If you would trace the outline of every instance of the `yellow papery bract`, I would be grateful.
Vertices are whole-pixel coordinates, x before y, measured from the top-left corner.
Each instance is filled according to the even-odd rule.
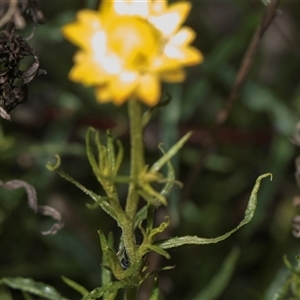
[[[84,49],[89,50],[91,46],[90,47],[91,40],[93,36],[101,27],[101,20],[99,20],[99,13],[91,10],[83,10],[77,13],[78,22],[71,23],[62,27],[62,31],[65,37],[78,46]]]
[[[149,20],[163,35],[163,36],[168,37],[175,33],[176,31],[186,18],[189,12],[191,7],[190,3],[186,2],[181,2],[171,5],[170,7],[164,14],[156,16],[151,16],[150,15]]]
[[[104,83],[107,79],[107,74],[106,74],[101,66],[96,64],[92,56],[88,53],[82,52],[83,51],[78,51],[74,57],[74,59],[76,63],[71,70],[69,74],[69,76],[72,80],[76,82],[80,82],[87,86],[95,85]],[[90,75],[92,74],[93,76]]]
[[[108,26],[107,30],[110,34],[108,38],[108,46],[111,51],[117,55],[120,60],[123,60],[124,68],[138,70],[147,68],[149,66],[149,62],[157,54],[159,45],[158,40],[159,37],[156,30],[143,19],[134,17],[125,16],[119,18],[113,23]]]
[[[165,12],[167,8],[167,1],[165,0],[156,0],[152,1],[152,6],[151,4],[150,10],[152,15],[156,15],[161,14]]]
[[[144,74],[146,75],[141,76],[139,86],[137,90],[137,97],[144,103],[150,106],[154,105],[152,104],[158,102],[160,95],[160,89],[159,82],[157,78],[158,77],[151,74]]]
[[[124,103],[130,98],[134,97],[150,106],[156,105],[160,97],[160,81],[177,82],[183,81],[185,77],[183,67],[187,65],[194,65],[202,62],[203,58],[202,53],[194,47],[188,46],[195,38],[195,32],[187,27],[180,28],[191,8],[191,3],[184,1],[175,3],[168,6],[166,0],[114,0],[110,1],[102,0],[99,11],[83,10],[78,13],[76,22],[65,25],[62,30],[65,37],[82,49],[76,53],[74,60],[75,64],[69,75],[71,80],[87,86],[95,86],[96,97],[99,102],[112,102],[117,105]]]
[[[170,43],[177,46],[185,46],[192,42],[195,38],[195,32],[189,28],[187,27],[183,27],[173,36],[170,39]]]
[[[203,59],[196,48],[188,47],[190,48],[178,48],[173,45],[167,45],[166,50],[165,48],[166,56],[183,64],[190,65],[196,64],[200,62]]]
[[[163,81],[172,83],[173,82],[181,82],[185,80],[185,74],[184,70],[178,69],[175,71],[162,73],[161,76],[161,77]]]
[[[119,76],[115,76],[114,80],[112,81],[110,85],[111,93],[114,99],[115,104],[119,105],[124,103],[128,98],[133,93],[136,88],[138,84],[139,77],[137,73],[131,72],[123,72]]]
[[[138,16],[142,18],[146,18],[149,14],[149,4],[151,4],[147,1],[124,0],[123,0],[113,1],[113,6],[116,13],[120,15],[137,16]]]
[[[110,102],[112,98],[112,94],[111,94],[110,90],[107,85],[100,85],[96,87],[95,92],[96,97],[99,102],[103,103]]]

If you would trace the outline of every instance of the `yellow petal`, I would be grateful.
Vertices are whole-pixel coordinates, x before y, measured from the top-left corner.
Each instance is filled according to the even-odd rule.
[[[167,44],[165,48],[165,54],[168,58],[176,60],[182,64],[189,65],[197,64],[202,62],[203,60],[203,56],[201,52],[197,49],[193,47],[177,47],[171,44]]]
[[[171,35],[176,32],[179,27],[183,22],[186,18],[189,12],[191,7],[190,3],[186,2],[181,2],[171,5],[170,7],[167,11],[167,12],[162,15],[156,16],[151,16],[149,17],[149,21],[166,37],[170,36]]]
[[[151,10],[151,14],[156,15],[157,15],[161,14],[165,12],[167,8],[167,4],[166,0],[154,0],[153,2],[152,0]]]
[[[161,79],[166,82],[181,82],[185,80],[185,74],[184,70],[180,69],[178,69],[173,71],[167,72],[160,74],[161,75]]]
[[[92,58],[92,56],[88,53],[84,53],[86,52],[78,51],[74,57],[74,59],[76,63],[71,70],[69,74],[70,79],[76,82],[80,82],[88,86],[102,83],[106,81],[107,79],[107,74],[103,71],[102,67],[97,64]]]
[[[138,88],[137,87],[136,95],[141,101],[147,105],[152,106],[156,105],[158,103],[160,95],[160,86],[159,81],[157,77],[151,74],[145,74],[147,75],[141,76]]]
[[[184,1],[180,2],[174,3],[169,6],[168,12],[171,13],[175,13],[179,15],[179,23],[177,24],[178,28],[185,20],[190,11],[191,7],[191,3],[189,2]]]
[[[73,43],[80,47],[87,49],[90,47],[88,42],[91,38],[93,34],[88,30],[90,29],[78,23],[72,23],[67,25],[62,28],[62,32],[65,37]]]
[[[62,32],[65,37],[75,44],[84,49],[88,49],[91,47],[90,44],[92,37],[101,27],[100,19],[99,18],[98,13],[90,10],[83,10],[78,13],[77,16],[80,21],[72,23],[66,25],[62,28]]]
[[[159,44],[158,33],[153,26],[141,18],[133,17],[121,16],[107,27],[108,48],[117,56],[121,59],[123,64],[128,69],[135,69],[147,67],[149,60],[156,56],[159,50]]]
[[[106,51],[107,47],[107,37],[104,31],[100,30],[94,34],[91,38],[91,40],[90,42],[92,51],[94,52],[96,56],[103,56]]]
[[[123,71],[122,73],[114,77],[114,80],[111,81],[111,92],[114,100],[113,101],[116,105],[120,105],[127,101],[130,96],[132,95],[138,84],[138,74],[137,72],[133,72]]]
[[[112,100],[112,96],[111,91],[108,85],[100,85],[102,86],[97,86],[95,90],[95,94],[98,102],[103,103],[111,102]]]
[[[133,95],[141,101],[150,106],[156,105],[160,97],[160,80],[171,82],[179,82],[184,80],[185,76],[183,69],[184,65],[193,65],[203,60],[202,53],[189,45],[195,37],[194,31],[187,27],[180,28],[186,17],[191,7],[190,3],[185,1],[172,4],[168,7],[166,0],[102,0],[99,11],[83,10],[77,14],[77,21],[63,27],[63,34],[72,42],[80,47],[82,51],[78,51],[74,58],[75,64],[69,75],[72,80],[87,85],[94,85],[96,96],[99,102],[112,102],[117,105],[124,103]]]
[[[158,73],[172,70],[177,69],[182,66],[181,65],[176,59],[172,59],[166,56],[167,55],[162,55],[162,56],[153,61],[153,63],[151,66],[151,70],[156,73]]]
[[[130,8],[130,15],[138,16],[144,18],[146,18],[149,14],[149,1],[137,1],[133,0],[131,3]]]
[[[191,28],[187,27],[182,27],[175,35],[171,37],[169,42],[174,45],[179,46],[185,46],[191,43],[195,38],[195,33]]]
[[[88,25],[92,28],[96,30],[98,30],[101,26],[101,20],[99,14],[99,12],[92,10],[86,9],[84,9],[80,11],[76,14],[78,21],[79,21],[83,24],[87,24]]]
[[[121,70],[121,66],[118,60],[115,59],[117,58],[110,56],[102,56],[95,59],[107,74],[113,74],[111,75],[118,74]]]
[[[99,11],[98,13],[104,26],[108,23],[113,22],[118,16],[114,8],[114,2],[116,1],[108,0],[102,0],[101,2],[100,0]]]
[[[121,15],[134,16],[138,16],[144,18],[149,15],[149,1],[145,1],[125,0],[118,0],[113,3],[114,10],[118,15],[123,16]]]
[[[184,58],[180,61],[185,65],[195,65],[203,62],[204,59],[203,54],[196,48],[191,46],[182,49],[183,56]]]
[[[114,2],[110,0],[102,0],[99,5],[99,9],[98,9],[101,16],[104,16],[110,14],[113,10],[113,6]]]

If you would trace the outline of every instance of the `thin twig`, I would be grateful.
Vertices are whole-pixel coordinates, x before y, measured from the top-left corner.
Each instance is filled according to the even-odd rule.
[[[223,108],[219,111],[216,117],[216,123],[217,127],[223,125],[227,119],[232,108],[237,99],[242,88],[244,84],[250,70],[253,64],[254,58],[259,48],[259,44],[264,34],[274,19],[280,12],[277,10],[280,0],[273,0],[266,9],[261,22],[257,28],[248,47],[237,75],[232,89]]]
[[[203,167],[204,162],[207,157],[211,152],[214,146],[215,142],[215,136],[217,131],[226,121],[234,105],[237,100],[241,90],[245,82],[251,68],[253,64],[255,56],[257,53],[259,48],[259,44],[264,34],[276,16],[281,12],[277,9],[281,0],[271,0],[270,4],[266,8],[263,15],[262,19],[255,32],[244,56],[230,93],[223,107],[217,114],[215,119],[215,123],[211,131],[211,135],[212,137],[205,146],[199,158],[190,174],[187,179],[184,185],[185,187],[183,193],[182,198],[185,199],[190,195],[191,190],[196,178],[199,174]]]

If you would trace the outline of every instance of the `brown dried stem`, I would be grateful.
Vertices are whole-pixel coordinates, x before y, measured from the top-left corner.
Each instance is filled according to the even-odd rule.
[[[203,164],[206,158],[211,152],[214,146],[215,142],[215,137],[217,130],[225,123],[228,118],[233,106],[238,99],[241,90],[245,82],[251,68],[253,64],[255,56],[257,53],[259,48],[259,44],[262,39],[264,34],[276,16],[278,16],[280,12],[278,8],[280,0],[271,0],[270,4],[266,8],[263,15],[262,19],[255,32],[246,51],[241,64],[230,93],[222,109],[218,112],[216,116],[215,123],[211,131],[211,137],[205,146],[199,158],[187,179],[185,183],[185,188],[183,192],[183,199],[186,199],[190,194],[193,185],[197,176],[201,171],[203,167]]]

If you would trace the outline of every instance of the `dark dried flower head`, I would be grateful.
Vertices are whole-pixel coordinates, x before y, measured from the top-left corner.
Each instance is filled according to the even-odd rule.
[[[4,31],[0,31],[0,106],[8,112],[15,108],[19,104],[24,103],[27,99],[27,85],[35,76],[46,72],[39,69],[39,60],[36,51],[32,49],[25,39],[15,34],[14,29],[11,33]],[[25,57],[29,57],[33,57],[34,61],[28,69],[23,72],[20,68],[20,62]]]
[[[21,29],[25,28],[26,24],[25,20],[24,15],[29,15],[35,24],[41,24],[45,23],[45,18],[42,12],[37,5],[37,0],[0,0],[0,28],[7,24],[12,23],[15,28]]]
[[[24,17],[25,14],[30,15],[35,25],[38,23],[43,23],[45,19],[41,11],[38,9],[36,0],[20,0],[16,1],[0,1],[0,27],[6,25],[5,30],[0,31],[0,104],[1,112],[0,116],[9,119],[6,115],[18,105],[25,102],[27,100],[28,92],[27,84],[34,79],[35,75],[45,74],[46,72],[40,69],[38,56],[36,52],[28,43],[26,39],[16,34],[16,28],[24,28],[26,24]],[[26,57],[32,57],[34,61],[27,69],[22,71],[20,68],[20,62]],[[35,31],[35,28],[30,36],[32,37]]]

